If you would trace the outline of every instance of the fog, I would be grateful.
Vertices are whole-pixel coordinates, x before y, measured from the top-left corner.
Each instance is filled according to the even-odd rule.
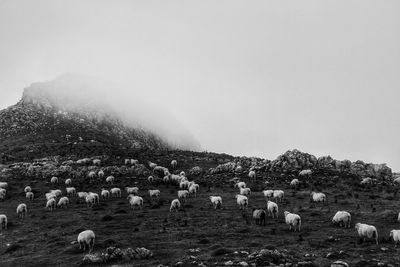
[[[0,1],[0,109],[18,102],[24,88],[35,82],[51,80],[64,73],[81,73],[123,85],[109,92],[128,106],[133,97],[152,101],[152,106],[165,107],[176,122],[191,133],[204,150],[251,156],[274,158],[288,149],[296,148],[319,156],[330,155],[338,159],[363,160],[367,162],[386,163],[397,171],[400,167],[400,126],[399,115],[400,77],[400,19],[398,13],[400,1],[234,1],[55,1]]]

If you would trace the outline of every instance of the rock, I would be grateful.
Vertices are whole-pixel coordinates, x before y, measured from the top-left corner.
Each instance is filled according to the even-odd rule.
[[[250,265],[246,262],[244,261],[243,261],[238,264],[241,266],[245,266],[245,267]]]
[[[308,261],[301,261],[303,262],[299,262],[298,261],[297,266],[306,267],[316,267],[318,266],[313,263],[314,262]]]
[[[228,261],[224,262],[224,265],[227,266],[232,266],[234,264],[233,261],[229,260],[231,261]]]
[[[336,261],[330,265],[332,266],[330,267],[349,267],[349,266],[346,262],[342,261]]]
[[[103,259],[100,254],[96,253],[97,254],[89,254],[85,255],[83,259],[83,263],[103,263]]]
[[[203,172],[202,168],[198,166],[196,166],[194,167],[189,170],[189,174],[193,176],[198,176],[202,174]]]

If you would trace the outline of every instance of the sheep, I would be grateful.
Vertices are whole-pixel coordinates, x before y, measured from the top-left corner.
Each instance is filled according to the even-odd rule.
[[[359,183],[362,185],[371,185],[373,181],[372,178],[368,177],[367,178],[363,178],[361,182]]]
[[[278,206],[275,202],[269,201],[267,201],[267,208],[269,216],[271,216],[273,218],[278,218]]]
[[[301,217],[297,214],[291,213],[287,211],[284,212],[285,220],[285,222],[288,226],[289,224],[289,230],[292,230],[292,226],[294,231],[296,231],[296,227],[300,232],[301,224]]]
[[[30,186],[26,186],[24,190],[25,193],[33,191],[32,190]]]
[[[96,200],[94,195],[91,195],[87,194],[85,198],[86,203],[88,207],[93,207],[94,203],[95,205]]]
[[[82,199],[86,201],[86,196],[89,194],[86,192],[78,192],[77,195],[79,200],[81,200]]]
[[[7,221],[7,216],[4,214],[0,214],[0,230],[2,230],[3,229],[3,225],[4,225],[4,229],[8,229],[7,228],[8,220]]]
[[[75,187],[67,187],[66,190],[67,195],[73,196],[76,195],[76,191]]]
[[[112,188],[110,191],[112,196],[115,197],[119,197],[120,199],[121,195],[121,190],[118,188]]]
[[[24,203],[22,203],[18,205],[16,211],[16,212],[18,216],[19,217],[24,218],[22,217],[26,216],[27,212],[28,212],[27,205]]]
[[[339,224],[340,228],[342,226],[342,222],[345,228],[350,228],[351,220],[351,216],[349,212],[345,211],[337,211],[332,220],[332,224]]]
[[[294,178],[296,179],[294,179],[290,182],[290,186],[296,188],[298,187],[299,183],[300,183],[298,179]]]
[[[32,192],[26,192],[26,199],[31,200],[35,199],[34,198],[34,193]]]
[[[174,170],[176,168],[178,163],[177,164],[177,160],[172,160],[171,162],[171,166]]]
[[[48,210],[52,211],[55,209],[56,209],[56,200],[55,198],[51,198],[47,201],[46,205],[46,209],[50,209]]]
[[[308,169],[306,169],[299,172],[299,174],[300,177],[306,177],[310,178],[312,174],[312,170]]]
[[[256,225],[262,225],[262,223],[265,227],[266,218],[266,214],[265,210],[261,209],[253,209],[253,218],[255,221]]]
[[[154,182],[154,177],[153,176],[149,176],[147,180],[149,180],[147,181],[151,183]],[[168,179],[168,176],[166,176],[163,178],[167,177]]]
[[[58,182],[58,178],[54,176],[53,176],[50,181],[52,184],[57,184]]]
[[[86,230],[84,231],[83,231],[78,235],[77,242],[78,243],[81,250],[85,251],[86,247],[86,245],[89,249],[89,255],[93,249],[95,241],[95,235],[93,231],[91,230]],[[74,243],[73,241],[72,243]]]
[[[96,177],[96,172],[94,171],[90,171],[87,176],[89,179],[92,179]]]
[[[99,170],[101,171],[98,171],[97,175],[99,178],[103,178],[105,174],[103,170]]]
[[[134,159],[130,159],[130,161],[131,165],[135,165],[139,164],[139,161]]]
[[[199,188],[195,185],[197,184],[192,184],[189,188],[189,195],[194,195],[195,198],[197,194],[197,188]]]
[[[56,195],[56,197],[60,197],[62,195],[62,191],[59,189],[55,189],[57,190],[50,190],[50,193],[52,193]]]
[[[65,180],[65,185],[68,186],[72,185],[72,180],[69,178]]]
[[[50,193],[46,193],[45,196],[47,201],[54,198],[55,199],[57,197],[55,193],[51,192]]]
[[[59,207],[63,207],[67,208],[69,203],[69,201],[68,197],[65,197],[65,196],[61,198],[60,199],[58,202],[57,206]]]
[[[183,200],[183,202],[186,202],[186,198],[188,197],[189,193],[189,191],[187,190],[179,190],[178,193],[178,198]]]
[[[313,202],[320,203],[326,203],[326,195],[324,193],[320,193],[312,192],[311,194],[312,200]]]
[[[157,168],[157,164],[154,163],[149,161],[148,164],[151,170],[152,169],[153,170],[156,166]]]
[[[378,233],[376,227],[371,225],[361,223],[357,223],[355,226],[356,231],[357,230],[359,237],[363,238],[364,241],[365,239],[366,238],[375,238],[376,243],[378,246]]]
[[[239,182],[235,184],[235,187],[240,188],[245,188],[246,187],[246,183],[244,182]]]
[[[93,165],[98,166],[102,165],[101,164],[101,160],[99,159],[95,159],[91,162],[93,162]]]
[[[395,248],[397,248],[397,244],[400,243],[400,230],[391,230],[390,233],[390,237],[393,238],[393,239],[395,243]]]
[[[276,202],[282,202],[284,199],[284,191],[282,190],[274,190],[273,192],[273,196]]]
[[[108,176],[106,179],[106,183],[113,184],[115,179],[115,177],[113,176]]]
[[[248,203],[248,198],[246,196],[242,195],[236,195],[235,198],[236,196],[237,203],[242,211],[242,209],[247,209]]]
[[[108,190],[104,189],[101,190],[101,197],[102,195],[103,199],[111,197],[110,196],[110,192]]]
[[[125,191],[126,189],[127,194],[133,194],[137,195],[138,194],[139,188],[137,187],[125,187]]]
[[[93,197],[94,199],[94,204],[96,204],[96,201],[98,205],[99,203],[99,195],[97,193],[89,192],[88,191],[88,195]]]
[[[180,208],[181,204],[179,200],[180,199],[176,199],[172,200],[170,208],[170,212],[174,211],[178,212]]]
[[[131,198],[130,196],[129,202],[131,206],[131,207],[133,210],[135,206],[138,206],[140,210],[141,208],[142,210],[143,204],[143,198],[139,196],[132,196]]]
[[[251,179],[256,179],[256,172],[253,170],[249,172],[248,177]]]
[[[274,191],[272,190],[263,190],[263,193],[266,198],[272,198],[274,194]]]
[[[211,202],[214,205],[214,209],[221,208],[222,204],[222,197],[220,196],[210,196],[209,198]]]
[[[189,187],[189,181],[181,181],[179,185],[179,188],[182,189],[188,189]]]
[[[185,177],[186,177],[186,173],[183,171],[181,171],[179,175]]]
[[[4,189],[8,187],[8,183],[6,182],[0,182],[0,188],[3,188]]]
[[[157,190],[148,190],[150,198],[154,199],[158,199],[160,196],[160,190],[156,189]]]
[[[249,188],[240,188],[240,195],[242,195],[249,196],[251,193],[251,189]]]

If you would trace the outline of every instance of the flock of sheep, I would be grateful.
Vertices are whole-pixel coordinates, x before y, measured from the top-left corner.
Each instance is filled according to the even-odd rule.
[[[44,194],[46,199],[45,209],[53,211],[57,208],[67,208],[70,202],[70,198],[74,197],[81,201],[86,203],[88,207],[92,207],[100,202],[100,197],[105,201],[110,198],[122,198],[122,190],[116,186],[109,189],[102,188],[100,194],[92,192],[77,192],[72,180],[69,178],[65,180],[65,197],[61,189],[53,189]],[[178,174],[171,174],[168,169],[151,162],[147,162],[154,175],[147,178],[148,182],[153,185],[156,179],[154,176],[161,177],[161,181],[166,184],[171,184],[177,187],[177,197],[170,202],[170,212],[178,212],[189,197],[196,197],[200,187],[195,181],[189,181],[186,175],[183,171]],[[285,194],[283,190],[269,190],[262,191],[267,204],[265,209],[253,209],[252,216],[257,225],[265,225],[266,217],[278,218],[279,212],[279,208],[278,204],[284,200]],[[252,191],[246,184],[238,178],[234,178],[234,187],[238,189],[238,194],[235,195],[236,202],[240,210],[247,210],[249,205],[249,199]],[[79,233],[77,240],[71,243],[79,243],[80,249],[92,251],[95,243],[95,233],[91,230],[86,230]],[[374,239],[378,245],[378,233],[375,226],[362,223],[356,223],[355,226],[358,236],[364,239]],[[139,194],[139,187],[125,187],[128,203],[132,209],[138,208],[142,210],[144,201]],[[286,224],[289,226],[289,230],[297,231],[301,231],[302,220],[300,215],[285,210],[283,213]],[[341,227],[350,228],[351,224],[351,214],[346,211],[337,211],[332,220],[332,224],[337,224]],[[105,179],[106,184],[113,185],[115,181],[115,176],[105,176],[103,169],[97,172],[91,171],[86,175],[90,178],[98,177],[100,179]],[[327,198],[325,194],[321,192],[312,192],[310,196],[312,202],[326,204]],[[222,208],[223,200],[221,196],[211,195],[209,200],[215,210]],[[16,213],[19,218],[24,218],[28,212],[28,207],[26,203],[22,203],[17,206]],[[151,201],[158,203],[162,192],[158,189],[152,189],[147,191]],[[8,182],[0,182],[0,200],[4,200],[7,193]],[[28,184],[24,189],[27,200],[34,201],[35,197],[31,187]],[[400,230],[391,230],[390,235],[395,243],[395,248],[400,241]],[[7,229],[8,219],[7,214],[0,214],[0,229]],[[300,180],[303,177],[309,177],[313,174],[311,170],[304,170],[299,173]],[[56,186],[60,183],[58,177],[52,177],[49,182],[52,186]],[[125,159],[124,164],[129,165],[138,164],[138,161],[133,159]],[[295,188],[300,184],[299,179],[294,179],[290,182],[290,186]],[[256,174],[255,170],[250,170],[248,174],[250,179],[255,180]],[[178,162],[174,159],[171,163],[172,169],[176,169]],[[92,162],[96,166],[101,166],[101,161],[97,159]],[[361,181],[362,184],[371,182],[366,178]]]

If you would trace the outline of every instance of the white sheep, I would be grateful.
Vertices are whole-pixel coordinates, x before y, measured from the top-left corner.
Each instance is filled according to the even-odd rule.
[[[113,176],[108,176],[106,179],[106,183],[113,184],[115,179],[115,177]]]
[[[400,230],[391,230],[390,233],[390,237],[392,237],[394,242],[395,242],[395,248],[397,248],[397,244],[400,243]]]
[[[183,200],[183,202],[186,202],[186,199],[189,195],[189,191],[187,190],[179,190],[178,193],[178,198]]]
[[[90,171],[87,176],[88,178],[92,179],[96,177],[96,172],[94,171]]]
[[[8,183],[6,182],[0,182],[0,188],[4,188],[4,189],[8,187]]]
[[[57,184],[58,182],[58,178],[54,176],[53,176],[50,181],[52,184]]]
[[[363,178],[360,183],[362,185],[371,185],[373,182],[372,178],[368,177],[367,178]]]
[[[24,193],[26,194],[26,199],[31,200],[35,199],[34,198],[34,193],[32,192],[28,192]]]
[[[65,185],[68,186],[72,185],[72,180],[69,178],[65,180]]]
[[[170,212],[174,211],[178,212],[180,208],[181,204],[179,200],[180,199],[176,199],[172,200],[170,208]]]
[[[289,224],[289,230],[291,230],[293,226],[293,230],[296,231],[296,227],[298,231],[300,231],[301,225],[301,217],[297,214],[291,213],[287,211],[284,212],[285,220],[285,222],[288,226]]]
[[[143,198],[139,196],[131,196],[129,200],[129,202],[131,206],[132,209],[134,209],[134,207],[138,206],[140,210],[141,208],[142,210],[143,204]]]
[[[103,178],[105,174],[103,170],[99,170],[101,171],[98,171],[97,175],[99,178]]]
[[[366,238],[370,238],[368,239],[374,238],[376,242],[377,245],[378,243],[378,233],[376,227],[371,225],[361,223],[357,223],[355,226],[356,231],[357,230],[359,237],[363,238],[364,241],[365,239]]]
[[[272,198],[274,194],[274,191],[272,190],[263,190],[263,193],[266,198]]]
[[[112,196],[115,197],[119,197],[120,199],[121,195],[121,190],[118,188],[112,188],[110,191]]]
[[[85,202],[86,200],[86,196],[89,194],[86,192],[78,192],[77,195],[79,200],[82,200],[82,198]]]
[[[239,182],[235,184],[235,187],[240,188],[245,188],[246,187],[246,183],[244,182]]]
[[[53,198],[55,198],[53,199],[57,198],[56,194],[52,192],[48,192],[50,193],[46,193],[45,196],[47,201]]]
[[[62,195],[62,191],[59,189],[55,189],[57,190],[50,190],[50,193],[52,193],[56,195],[56,197],[60,197]]]
[[[319,193],[315,192],[312,192],[311,194],[312,200],[313,202],[320,203],[326,203],[326,195],[323,193],[317,192]]]
[[[55,209],[56,209],[56,200],[55,198],[51,198],[47,201],[46,205],[46,209],[50,209],[48,210],[52,211]]]
[[[101,164],[101,160],[99,159],[94,159],[93,161],[93,165],[98,166],[102,165]]]
[[[4,229],[8,229],[7,228],[8,220],[7,221],[7,216],[4,214],[0,214],[0,230],[2,230],[3,229],[3,225],[4,225]]]
[[[87,245],[89,252],[90,254],[93,249],[95,241],[95,235],[93,231],[91,230],[85,230],[78,235],[77,242],[79,245],[81,250],[85,251]]]
[[[299,174],[300,177],[311,177],[312,173],[312,170],[308,169],[307,169],[300,171]]]
[[[181,189],[188,189],[189,187],[189,181],[183,180],[185,181],[182,181],[180,182],[179,187]]]
[[[94,196],[92,195],[87,194],[85,198],[86,203],[88,207],[93,207],[94,203],[95,205],[96,200]]]
[[[67,187],[66,190],[67,195],[73,196],[76,195],[76,191],[75,187]]]
[[[138,194],[139,188],[137,187],[125,187],[125,191],[126,189],[127,194],[133,194],[137,195]]]
[[[267,208],[269,216],[271,216],[273,218],[278,218],[278,206],[275,202],[269,201],[267,201]]]
[[[293,187],[295,187],[296,188],[299,184],[300,183],[298,179],[294,178],[296,179],[294,179],[290,182],[290,186]]]
[[[179,175],[185,177],[186,177],[186,173],[183,171],[181,171]]]
[[[139,161],[134,159],[130,159],[130,161],[131,165],[135,165],[139,164]]]
[[[276,202],[282,202],[284,199],[284,191],[282,190],[274,190],[273,192],[273,196]]]
[[[65,197],[65,196],[61,198],[60,199],[58,202],[57,206],[59,207],[63,207],[67,208],[69,203],[69,201],[68,197]]]
[[[222,197],[220,196],[210,196],[209,198],[211,202],[214,205],[214,209],[221,208],[222,204]]]
[[[160,190],[156,189],[154,190],[148,190],[150,198],[154,199],[158,199],[159,198],[161,193],[160,194]]]
[[[249,188],[239,188],[240,190],[240,195],[242,195],[249,196],[251,193],[251,189]]]
[[[127,165],[131,164],[131,163],[130,159],[125,159],[124,161],[125,165]]]
[[[253,169],[252,171],[250,171],[248,175],[250,179],[256,179],[256,173]]]
[[[236,195],[235,198],[236,196],[237,203],[242,211],[242,209],[247,209],[248,203],[248,198],[246,196],[242,195]]]
[[[262,225],[262,223],[265,227],[266,218],[266,214],[265,210],[261,209],[253,209],[253,219],[255,219],[256,225]]]
[[[343,223],[343,227],[348,228],[350,228],[351,220],[351,215],[349,212],[345,211],[337,211],[332,220],[332,223],[335,224],[339,224],[340,228],[341,227]]]
[[[197,189],[198,187],[194,184],[192,184],[189,188],[189,195],[194,195],[195,198],[197,194]]]
[[[24,190],[25,193],[33,191],[32,190],[30,186],[26,186]]]
[[[177,164],[177,160],[172,160],[171,162],[171,166],[174,170],[176,168],[178,163]]]
[[[157,164],[154,163],[149,161],[148,164],[150,168],[151,169],[155,169],[153,168],[157,167]]]
[[[28,212],[27,205],[24,203],[22,203],[18,205],[16,211],[16,212],[18,216],[19,217],[24,218],[22,217],[26,216],[27,212]]]
[[[110,196],[110,192],[108,190],[104,189],[102,189],[101,191],[101,195],[105,200],[105,198],[109,198]]]

